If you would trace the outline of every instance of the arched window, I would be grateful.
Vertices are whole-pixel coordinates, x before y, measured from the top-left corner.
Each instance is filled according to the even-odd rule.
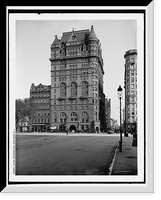
[[[82,87],[82,96],[87,97],[88,95],[88,82],[84,81],[83,80]]]
[[[60,97],[66,97],[66,84],[65,83],[61,83],[60,86]]]
[[[87,112],[82,112],[82,117],[81,115],[82,122],[88,122],[89,120],[89,116]]]
[[[57,122],[57,114],[58,113],[54,112],[54,122]]]
[[[60,115],[60,121],[61,123],[65,123],[67,118],[67,116],[65,112],[61,112]]]
[[[77,121],[77,117],[78,119],[77,114],[76,112],[72,112],[71,115],[71,121]]]
[[[77,97],[77,83],[73,82],[71,84],[71,97]]]

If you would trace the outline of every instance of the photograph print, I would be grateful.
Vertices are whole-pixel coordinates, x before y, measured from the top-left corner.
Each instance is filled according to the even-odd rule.
[[[145,130],[144,117],[145,83],[144,34],[145,22],[143,13],[120,13],[83,14],[72,13],[35,15],[31,14],[10,15],[9,39],[11,44],[9,53],[11,62],[10,67],[9,93],[13,106],[10,110],[10,125],[9,139],[11,146],[9,153],[9,181],[16,183],[26,182],[31,183],[110,183],[145,183]]]

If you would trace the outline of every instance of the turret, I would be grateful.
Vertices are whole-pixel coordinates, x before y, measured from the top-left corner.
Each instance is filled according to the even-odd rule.
[[[91,27],[91,30],[88,37],[88,53],[91,55],[97,55],[98,53],[98,43],[99,41],[94,31],[93,24]]]
[[[98,42],[98,39],[96,35],[92,24],[91,29],[91,30],[88,37],[88,41],[94,41]]]

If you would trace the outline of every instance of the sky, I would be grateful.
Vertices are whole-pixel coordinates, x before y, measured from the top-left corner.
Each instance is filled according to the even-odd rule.
[[[50,70],[51,68],[49,59],[50,57],[50,47],[56,35],[61,38],[63,32],[73,31],[72,29],[76,30],[91,29],[91,25],[93,25],[96,35],[101,43],[102,51],[102,55],[104,63],[104,92],[106,96],[111,99],[111,118],[115,119],[119,121],[119,100],[117,96],[117,88],[121,85],[124,89],[124,68],[125,60],[124,56],[126,51],[136,48],[136,20],[17,20],[16,23],[16,99],[28,98],[31,84],[33,83],[37,85],[41,83],[47,85],[51,85]],[[124,107],[124,98],[122,104]]]

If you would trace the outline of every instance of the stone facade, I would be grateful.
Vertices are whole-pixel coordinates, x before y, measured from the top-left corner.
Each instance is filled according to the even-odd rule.
[[[80,130],[84,131],[87,130],[95,131],[103,130],[104,123],[105,101],[105,96],[103,92],[103,76],[104,72],[103,67],[103,61],[101,53],[102,51],[100,42],[97,37],[92,26],[90,32],[87,28],[86,30],[74,31],[74,29],[70,32],[65,32],[59,40],[56,35],[54,41],[51,46],[51,55],[50,59],[51,63],[51,106],[50,125],[51,127],[55,126],[59,129],[66,130],[64,129],[75,130],[73,131]]]
[[[126,129],[128,132],[132,132],[137,130],[137,51],[135,48],[134,50],[130,50],[126,52],[124,56],[125,60],[125,77],[124,75],[125,81],[125,87],[124,85],[125,91],[125,125]]]

